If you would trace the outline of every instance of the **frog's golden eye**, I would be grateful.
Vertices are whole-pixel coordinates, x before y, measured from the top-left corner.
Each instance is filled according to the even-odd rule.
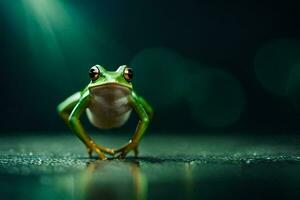
[[[96,66],[94,66],[90,68],[89,72],[89,76],[93,81],[97,79],[98,79],[98,78],[100,75],[100,71],[98,67]]]
[[[133,70],[130,68],[126,67],[124,70],[123,75],[125,79],[129,82],[131,82],[131,81],[133,77]]]

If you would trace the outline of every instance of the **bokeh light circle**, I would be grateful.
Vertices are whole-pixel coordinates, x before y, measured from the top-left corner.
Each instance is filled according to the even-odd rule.
[[[280,39],[282,40],[276,40],[268,43],[260,48],[257,53],[255,59],[255,71],[257,78],[264,88],[271,92],[275,94],[284,96],[287,95],[287,82],[289,78],[291,69],[294,65],[300,61],[300,41],[295,40]]]
[[[184,58],[177,53],[171,49],[167,48],[148,48],[150,49],[145,49],[137,54],[133,59],[130,64],[134,71],[135,75],[133,79],[134,87],[138,94],[140,94],[146,98],[153,105],[155,109],[160,108],[165,108],[173,105],[177,103],[184,95],[187,88],[186,84],[187,84]]]
[[[197,121],[208,126],[213,127],[223,127],[228,126],[234,123],[239,120],[242,113],[244,109],[245,103],[245,96],[244,91],[240,84],[232,75],[225,71],[216,68],[206,67],[202,67],[199,65],[200,67],[190,75],[191,83],[189,94],[187,97],[190,107],[194,116]]]

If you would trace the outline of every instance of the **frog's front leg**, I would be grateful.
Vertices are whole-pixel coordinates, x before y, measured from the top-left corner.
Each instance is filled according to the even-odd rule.
[[[81,115],[85,110],[89,100],[88,94],[85,94],[81,95],[79,91],[73,95],[60,104],[59,104],[57,108],[60,115],[66,123],[71,129],[87,147],[89,156],[91,157],[93,151],[97,153],[99,155],[100,159],[106,159],[105,155],[101,152],[109,153],[107,154],[114,155],[114,151],[106,147],[100,146],[95,144],[94,142],[88,135],[84,129],[79,119]]]
[[[138,153],[138,145],[149,124],[151,119],[153,115],[153,111],[151,107],[144,99],[133,92],[132,93],[132,97],[131,101],[130,101],[133,107],[139,118],[139,121],[136,129],[134,134],[131,139],[127,144],[120,148],[116,150],[115,149],[115,153],[120,153],[119,158],[123,158],[132,150],[133,150],[136,157],[137,157]]]
[[[60,116],[64,121],[68,126],[68,120],[71,113],[74,108],[80,99],[81,97],[81,93],[79,92],[77,92],[75,93],[62,102],[57,106],[57,111]]]

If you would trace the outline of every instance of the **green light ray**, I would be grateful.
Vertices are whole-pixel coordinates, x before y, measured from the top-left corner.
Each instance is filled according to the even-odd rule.
[[[118,45],[109,33],[109,28],[103,26],[101,17],[95,21],[88,17],[85,11],[65,1],[53,0],[21,0],[26,14],[26,33],[28,37],[28,44],[32,58],[33,66],[32,71],[36,77],[47,84],[53,84],[53,77],[56,77],[56,86],[61,88],[61,84],[66,84],[78,86],[79,84],[84,85],[89,80],[86,72],[90,66],[97,63],[102,64],[106,64],[116,60],[121,60],[122,55],[126,54],[126,50]]]

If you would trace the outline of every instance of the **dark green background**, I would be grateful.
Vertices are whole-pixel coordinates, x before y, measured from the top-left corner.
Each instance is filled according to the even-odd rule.
[[[1,58],[0,76],[1,91],[0,106],[0,199],[132,199],[141,195],[146,199],[253,199],[300,199],[300,164],[299,110],[300,106],[300,4],[293,1],[238,1],[208,0],[155,2],[151,1],[97,0],[0,0],[0,52]],[[81,141],[76,138],[58,116],[56,112],[56,105],[73,93],[85,87],[89,83],[88,69],[95,64],[100,64],[114,71],[119,65],[128,64],[134,69],[134,86],[137,93],[145,97],[154,107],[154,120],[140,144],[140,155],[135,159],[130,153],[124,161],[112,158],[104,161],[97,160],[96,155],[89,159]],[[98,134],[110,133],[93,129],[84,116],[83,121],[97,144],[117,148],[129,140],[136,125],[134,114],[129,122],[115,134]]]
[[[196,132],[215,130],[232,131],[270,130],[276,133],[285,133],[299,130],[299,106],[298,95],[300,71],[298,65],[300,58],[299,43],[300,33],[298,3],[287,1],[277,3],[273,1],[226,1],[216,0],[156,2],[148,1],[118,1],[74,0],[48,1],[2,0],[0,4],[1,78],[1,107],[0,124],[1,132],[36,130],[68,130],[56,114],[56,105],[69,95],[83,88],[89,81],[87,70],[94,64],[100,64],[112,70],[123,64],[131,64],[135,71],[134,83],[136,90],[153,104],[156,114],[151,129],[161,131],[166,130]],[[134,118],[129,124],[134,126]]]

